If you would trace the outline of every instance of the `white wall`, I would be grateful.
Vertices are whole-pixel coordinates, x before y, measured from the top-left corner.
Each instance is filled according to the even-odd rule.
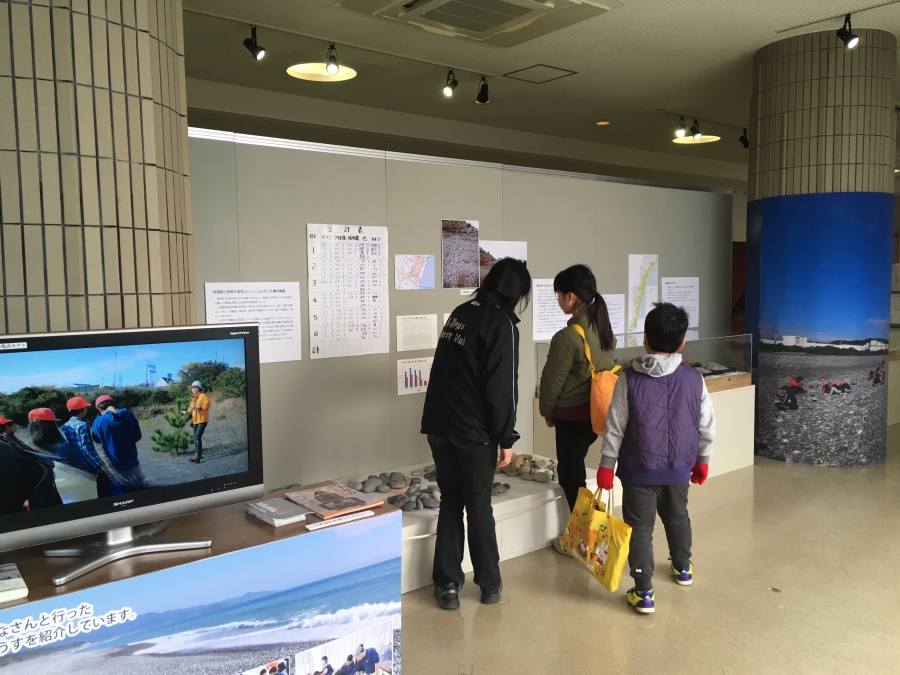
[[[615,183],[589,177],[447,161],[416,161],[366,150],[360,155],[272,147],[190,138],[196,267],[200,305],[205,281],[300,281],[304,306],[303,337],[307,346],[305,230],[308,222],[362,225],[388,225],[390,257],[397,253],[430,253],[436,256],[436,282],[440,284],[440,219],[449,218],[480,220],[482,238],[529,241],[529,268],[535,278],[551,278],[566,266],[581,262],[593,266],[602,293],[626,293],[628,253],[659,253],[661,275],[701,277],[701,327],[708,332],[727,332],[730,319],[730,254],[732,223],[730,194]],[[262,365],[263,419],[266,485],[270,488],[380,470],[426,460],[430,453],[418,429],[424,395],[396,395],[396,337],[392,335],[391,354],[310,361],[304,352],[304,361]],[[530,451],[535,370],[530,308],[521,317],[519,451]],[[390,292],[391,315],[449,312],[463,300],[457,290]],[[405,352],[403,359],[429,355],[423,352]]]

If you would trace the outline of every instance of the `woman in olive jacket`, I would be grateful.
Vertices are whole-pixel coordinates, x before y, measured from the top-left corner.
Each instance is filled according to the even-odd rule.
[[[577,323],[584,331],[590,350],[592,362],[597,372],[612,369],[615,344],[605,301],[597,290],[596,280],[590,268],[584,265],[575,265],[559,273],[554,280],[554,287],[559,305],[563,312],[572,316],[567,325],[553,336],[540,383],[540,412],[548,427],[555,428],[559,482],[564,491],[570,511],[574,507],[579,488],[586,485],[585,458],[590,446],[598,437],[592,429],[590,410],[591,377],[582,337],[571,327]],[[564,554],[558,537],[553,540],[554,547]]]

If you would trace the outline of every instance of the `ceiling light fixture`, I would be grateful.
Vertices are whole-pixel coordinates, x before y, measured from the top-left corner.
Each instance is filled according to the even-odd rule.
[[[256,60],[260,60],[265,56],[266,52],[265,48],[261,46],[257,43],[256,26],[252,24],[251,29],[251,37],[244,39],[243,44],[251,53]]]
[[[749,147],[750,143],[749,139],[747,135],[747,130],[743,128],[743,133],[738,139],[741,143],[745,149]]]
[[[692,135],[694,139],[698,141],[701,139],[702,135],[700,131],[698,119],[695,119],[690,129]]]
[[[455,89],[458,84],[458,82],[455,77],[454,72],[451,67],[448,71],[445,87],[443,88],[443,92],[446,97],[452,97]]]
[[[608,121],[599,121],[595,123],[598,126],[609,126],[611,123]]]
[[[686,124],[685,120],[683,116],[681,116],[678,128],[676,129],[675,136],[679,138],[683,138],[686,134]]]
[[[848,49],[852,49],[858,45],[859,41],[859,37],[852,32],[851,15],[847,13],[842,27],[836,31],[836,35],[844,44]]]
[[[340,69],[336,52],[335,44],[331,42],[326,54],[326,63],[325,70],[330,75],[337,75]]]
[[[489,95],[489,89],[486,76],[482,74],[478,92],[475,100],[476,104],[487,104],[491,103]]]
[[[698,138],[692,136],[688,136],[680,138],[674,138],[672,139],[674,143],[687,145],[694,144],[703,144],[716,142],[722,139],[721,137],[714,135],[702,135]]]

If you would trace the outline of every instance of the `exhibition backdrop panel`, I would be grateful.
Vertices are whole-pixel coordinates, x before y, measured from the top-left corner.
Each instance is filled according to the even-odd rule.
[[[700,276],[702,334],[726,334],[730,323],[731,194],[614,182],[597,177],[269,139],[245,139],[229,134],[194,130],[190,142],[197,284],[220,281],[300,281],[304,345],[308,345],[306,223],[388,226],[391,266],[394,254],[434,254],[436,279],[440,281],[441,219],[477,219],[482,239],[528,241],[528,266],[534,278],[550,278],[570,264],[585,263],[593,267],[602,293],[626,293],[628,253],[658,253],[661,276]],[[397,396],[396,359],[429,356],[429,351],[396,353],[396,336],[392,334],[390,354],[316,360],[263,364],[261,371],[266,485],[271,488],[427,461],[429,449],[419,432],[423,394]],[[535,388],[530,308],[521,317],[520,381],[519,452],[531,452],[532,411],[528,400]],[[394,315],[446,314],[465,299],[458,290],[394,291],[389,291],[392,332]]]
[[[378,653],[377,659],[387,671],[399,672],[401,565],[401,512],[397,512],[312,532],[71,593],[0,610],[0,673],[7,674],[43,672],[71,674],[120,673],[151,675],[162,673],[202,673],[232,675],[285,665],[279,672],[309,672],[305,662],[325,656],[337,666],[360,644]]]
[[[793,462],[842,466],[876,463],[885,460],[887,428],[887,374],[894,194],[849,192],[771,197],[749,203],[746,326],[755,328],[759,347],[756,377],[758,385],[756,454]]]

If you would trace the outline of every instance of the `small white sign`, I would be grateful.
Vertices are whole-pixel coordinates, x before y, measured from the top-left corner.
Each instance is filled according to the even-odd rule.
[[[406,316],[397,316],[397,352],[409,351],[432,350],[436,348],[438,335],[437,314],[428,315]]]
[[[418,359],[398,360],[397,365],[398,389],[398,395],[402,395],[420,393],[426,392],[430,376],[433,361],[433,357],[427,357]]]
[[[662,301],[684,308],[689,317],[689,328],[695,328],[699,326],[700,297],[700,287],[699,277],[663,277],[662,282]]]
[[[300,282],[240,282],[236,283],[205,283],[206,320],[208,324],[255,322],[259,324],[259,350],[261,363],[302,360],[301,339]]]
[[[565,327],[569,317],[560,309],[553,286],[553,279],[533,279],[533,341],[550,340],[555,333]]]
[[[625,331],[625,294],[601,294],[607,306],[608,313],[612,330],[614,334],[623,334]]]
[[[27,342],[8,342],[6,343],[0,343],[0,351],[27,349]]]

